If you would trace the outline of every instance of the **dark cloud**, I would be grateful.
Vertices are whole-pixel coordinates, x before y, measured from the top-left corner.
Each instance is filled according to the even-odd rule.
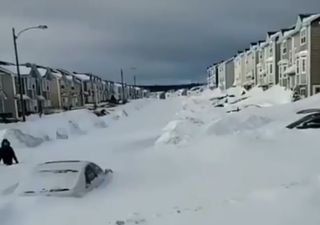
[[[133,74],[136,74],[140,83],[152,84],[157,83],[176,83],[202,81],[205,77],[205,67],[210,63],[232,56],[236,51],[248,47],[249,43],[265,37],[267,31],[287,27],[294,24],[298,13],[302,13],[319,11],[320,4],[319,0],[271,0],[267,1],[255,0],[157,0],[53,0],[1,0],[0,13],[0,60],[13,60],[13,50],[11,32],[11,27],[21,28],[37,24],[47,24],[50,28],[45,31],[33,31],[29,33],[25,33],[19,41],[19,49],[22,62],[35,62],[56,67],[61,67],[75,71],[89,71],[110,79],[118,80],[120,68],[124,68],[127,81],[131,81]],[[130,70],[134,65],[138,70]]]

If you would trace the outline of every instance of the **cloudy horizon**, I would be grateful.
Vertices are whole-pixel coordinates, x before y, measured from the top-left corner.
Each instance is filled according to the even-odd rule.
[[[299,1],[295,0],[267,1],[245,0],[212,1],[208,0],[193,1],[189,0],[163,0],[159,1],[141,0],[94,0],[90,1],[78,0],[57,0],[53,1],[31,0],[2,0],[0,11],[1,18],[0,23],[0,60],[14,62],[11,27],[15,27],[18,31],[29,26],[44,24],[48,25],[49,29],[44,31],[36,30],[24,33],[18,41],[20,62],[34,62],[40,65],[62,68],[72,71],[83,72],[92,72],[106,79],[118,81],[120,76],[120,69],[123,68],[126,82],[133,83],[133,75],[137,76],[138,84],[172,84],[196,82],[203,82],[205,78],[205,68],[214,62],[231,57],[239,50],[247,48],[250,43],[265,38],[267,31],[276,30],[288,27],[294,24],[299,13],[310,13],[319,12],[320,4],[318,0]]]

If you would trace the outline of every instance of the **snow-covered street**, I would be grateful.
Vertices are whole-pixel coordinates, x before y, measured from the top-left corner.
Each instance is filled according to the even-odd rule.
[[[301,109],[318,107],[320,100],[319,95],[294,103],[290,103],[290,93],[277,86],[266,91],[254,88],[245,95],[246,99],[237,102],[241,97],[241,90],[229,90],[234,97],[223,107],[214,107],[214,98],[225,94],[207,90],[200,94],[192,96],[173,96],[165,100],[151,99],[137,100],[118,108],[110,115],[98,118],[85,111],[78,111],[37,118],[30,118],[28,123],[2,127],[2,136],[10,138],[21,163],[8,167],[0,164],[0,225],[32,225],[39,224],[54,225],[123,224],[168,225],[218,224],[223,225],[243,224],[276,225],[320,224],[320,155],[318,140],[320,130],[289,130],[284,127],[302,116],[295,113]],[[92,161],[104,168],[112,168],[114,172],[112,180],[80,198],[42,197],[29,197],[18,195],[19,183],[23,181],[34,166],[45,161],[74,159]],[[42,140],[41,144],[30,148],[20,137],[12,128]],[[63,129],[70,135],[68,140],[55,140],[57,129]],[[238,108],[239,112],[226,113]]]

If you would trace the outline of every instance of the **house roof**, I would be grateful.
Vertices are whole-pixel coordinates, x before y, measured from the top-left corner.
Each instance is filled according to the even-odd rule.
[[[3,65],[15,65],[15,64],[10,62],[0,61],[0,66]]]
[[[90,80],[90,76],[89,76],[86,74],[82,74],[74,73],[74,76],[79,79],[83,81],[86,81]]]
[[[72,79],[73,81],[73,76],[71,75],[65,75],[66,79],[71,81]]]
[[[313,21],[318,19],[319,17],[320,19],[320,13],[318,14],[312,14],[307,16],[303,16],[302,19],[302,21],[303,25],[307,25],[313,22]]]
[[[47,71],[47,69],[39,67],[37,67],[37,69],[42,77],[46,75]]]
[[[271,36],[277,33],[277,31],[270,31],[266,33],[268,34],[266,35]]]
[[[52,75],[57,77],[60,78],[63,76],[60,72],[56,71],[58,72],[55,72],[51,71],[51,73]]]
[[[17,69],[16,65],[1,65],[1,67],[9,71],[14,74],[17,74]],[[25,65],[20,65],[19,68],[20,70],[20,74],[24,75],[28,74],[26,75],[30,74],[31,70],[31,67],[23,66]]]

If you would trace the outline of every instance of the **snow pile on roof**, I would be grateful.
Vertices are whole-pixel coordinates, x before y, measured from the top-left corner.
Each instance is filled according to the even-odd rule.
[[[310,16],[303,19],[302,21],[303,25],[307,25],[313,22],[313,21],[318,19],[319,17],[320,19],[320,14],[312,14],[314,15],[310,15]]]
[[[14,74],[17,74],[17,69],[16,65],[1,65],[1,67],[9,71]],[[21,66],[19,66],[21,76],[22,75],[29,75],[31,71],[31,67]]]
[[[47,69],[43,68],[37,68],[38,71],[42,77],[46,75],[47,71]]]
[[[51,72],[52,75],[57,77],[58,78],[62,78],[63,75],[59,72]]]
[[[85,74],[74,74],[74,76],[83,81],[87,81],[90,80],[90,76],[89,76]]]

